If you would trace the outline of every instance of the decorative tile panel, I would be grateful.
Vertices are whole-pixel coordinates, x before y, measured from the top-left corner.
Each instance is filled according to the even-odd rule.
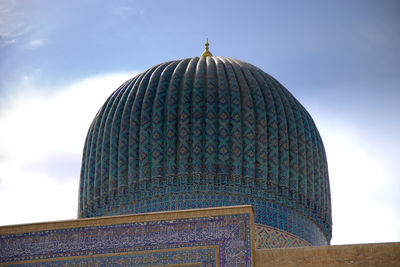
[[[306,246],[311,246],[311,244],[303,239],[297,236],[284,231],[280,229],[269,226],[257,224],[255,226],[255,237],[256,243],[255,245],[256,249],[277,248],[301,247]]]
[[[77,266],[121,266],[131,264],[138,266],[155,266],[179,264],[194,266],[251,266],[252,250],[252,239],[254,235],[253,215],[250,206],[241,207],[208,209],[187,211],[155,213],[127,216],[105,217],[97,219],[68,221],[34,225],[0,227],[0,265],[5,266],[17,264],[21,266],[55,266],[66,264]]]

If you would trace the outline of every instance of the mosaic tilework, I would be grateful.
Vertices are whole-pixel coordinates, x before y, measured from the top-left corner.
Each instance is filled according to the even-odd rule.
[[[147,263],[140,265],[140,261],[150,261],[152,266],[184,263],[202,266],[251,266],[251,246],[251,213],[187,218],[168,220],[142,221],[129,223],[46,230],[4,234],[0,234],[0,265],[6,265],[21,262],[28,266],[35,266],[35,262],[39,260],[51,266],[65,263],[72,264],[98,263],[102,266],[113,263],[138,262],[137,266],[146,266]],[[207,209],[203,214],[211,214]]]
[[[253,197],[256,194],[240,194],[236,192],[229,194],[223,192],[228,192],[233,189],[216,187],[215,193],[205,192],[196,192],[195,194],[179,193],[179,187],[172,186],[168,188],[170,194],[158,192],[160,195],[153,199],[144,197],[132,203],[126,203],[118,205],[111,204],[114,208],[104,214],[111,215],[126,214],[134,211],[139,213],[160,211],[169,210],[179,210],[200,208],[242,205],[249,204],[253,206],[255,214],[255,223],[270,226],[276,228],[305,240],[315,246],[327,245],[328,243],[323,233],[311,219],[306,217],[291,209],[262,198]]]
[[[255,227],[255,238],[256,242],[255,246],[257,249],[276,248],[300,247],[306,246],[310,246],[311,244],[303,239],[299,238],[299,237],[284,231],[280,229],[264,225],[256,224]]]
[[[88,256],[70,257],[33,260],[21,262],[18,262],[18,266],[34,266],[38,265],[47,267],[66,266],[149,266],[164,266],[173,265],[179,262],[179,266],[197,266],[201,267],[206,266],[218,266],[218,245],[210,248],[204,247],[205,248],[199,247],[190,248],[190,253],[188,253],[188,249],[177,250],[153,251],[146,251],[143,253],[132,252],[122,253],[118,253],[100,254],[92,256]],[[15,263],[4,263],[0,266],[11,266]]]
[[[94,119],[86,140],[82,164],[79,200],[79,216],[83,218],[103,215],[124,205],[139,202],[139,209],[127,210],[128,214],[153,210],[153,206],[164,205],[166,209],[157,207],[156,210],[168,210],[170,205],[163,200],[163,196],[179,193],[198,197],[205,192],[216,193],[224,199],[233,193],[253,196],[254,200],[247,203],[255,206],[264,203],[275,203],[295,211],[310,219],[322,232],[328,242],[331,238],[331,211],[329,182],[325,152],[321,138],[311,116],[286,88],[265,72],[247,63],[233,59],[218,57],[199,58],[195,57],[160,64],[126,82],[109,97]],[[261,223],[265,218],[255,219]],[[230,205],[244,203],[240,201]],[[209,202],[207,206],[217,204]],[[149,203],[142,203],[144,198]]]

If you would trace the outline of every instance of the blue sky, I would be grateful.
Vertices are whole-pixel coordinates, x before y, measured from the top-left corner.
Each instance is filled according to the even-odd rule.
[[[377,1],[189,1],[22,1],[0,0],[0,203],[8,203],[0,205],[0,225],[76,218],[78,184],[82,146],[89,124],[107,96],[127,79],[156,64],[170,60],[202,55],[205,38],[209,38],[211,51],[214,55],[237,58],[257,66],[273,76],[292,92],[313,116],[325,144],[329,166],[333,208],[333,244],[400,241],[400,119],[400,2],[387,0]]]

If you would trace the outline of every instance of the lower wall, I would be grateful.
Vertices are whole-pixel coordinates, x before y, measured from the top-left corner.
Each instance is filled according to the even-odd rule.
[[[272,266],[276,267],[289,266],[400,266],[400,243],[388,243],[311,247],[263,249],[254,249],[257,242],[270,242],[266,245],[307,245],[306,241],[281,230],[261,225],[254,225],[254,214],[251,206],[235,206],[229,207],[151,213],[54,222],[6,226],[0,227],[0,266],[154,266]]]
[[[107,217],[22,225],[0,227],[0,266],[96,266],[174,266],[178,264],[188,266],[251,266],[254,248],[254,217],[251,205],[231,207],[152,213],[134,215]]]
[[[276,249],[257,249],[255,252],[255,266],[272,266],[276,267],[299,266],[305,267],[324,266],[336,266],[340,267],[353,266],[400,266],[400,243],[376,243],[372,244],[343,245],[333,246],[311,247]]]

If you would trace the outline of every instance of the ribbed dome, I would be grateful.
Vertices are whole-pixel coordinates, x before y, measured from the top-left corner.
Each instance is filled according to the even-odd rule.
[[[315,245],[328,244],[331,237],[331,221],[330,192],[326,157],[322,141],[311,117],[301,104],[276,80],[261,70],[247,63],[233,59],[218,57],[197,57],[168,62],[155,66],[124,83],[109,97],[96,116],[89,130],[84,148],[81,175],[79,201],[79,217],[87,217],[206,207],[250,204],[254,206],[256,223],[276,227],[299,236]]]

